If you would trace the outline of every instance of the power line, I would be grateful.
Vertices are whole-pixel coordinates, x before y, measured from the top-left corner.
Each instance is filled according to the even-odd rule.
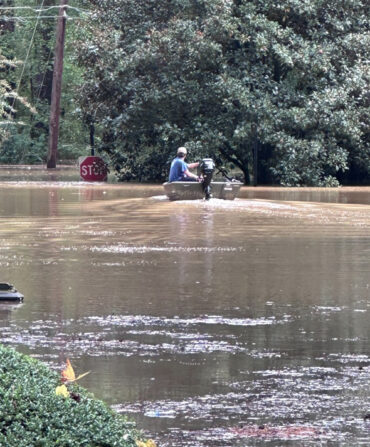
[[[25,22],[28,20],[37,20],[52,19],[56,19],[60,16],[53,16],[49,15],[51,16],[17,16],[19,17],[11,16],[0,16],[1,21],[4,22],[8,21],[10,22],[12,21]],[[68,16],[68,20],[80,20],[83,18],[79,17],[74,17]]]
[[[26,64],[28,60],[31,49],[35,35],[38,24],[38,19],[34,27],[33,33],[31,37],[30,44],[29,44],[25,60],[23,64],[23,65],[20,77],[19,82],[16,89],[16,93],[17,95],[21,84],[21,83],[25,69]],[[16,97],[14,97],[12,107],[14,110],[14,108]],[[43,8],[44,2],[46,0],[42,0],[41,8],[42,6]],[[41,11],[40,14],[38,15],[41,15]]]
[[[59,6],[57,5],[58,6],[53,6],[45,7],[45,9],[42,5],[41,8],[35,8],[28,6],[12,6],[14,7],[6,6],[0,6],[0,10],[25,10],[23,9],[34,11],[35,13],[44,12],[49,11],[47,10],[55,9],[59,10]],[[69,9],[74,10],[80,12],[87,12],[87,10],[83,10],[83,9],[67,5],[66,4],[66,9]]]
[[[25,10],[34,12],[38,16],[10,16],[6,15],[0,16],[0,19],[4,22],[16,21],[21,22],[25,22],[28,20],[44,20],[57,19],[59,15],[40,15],[43,13],[53,10],[59,10],[59,6],[40,7],[20,6],[12,6],[14,7],[6,6],[0,6],[0,11],[18,11]],[[83,14],[91,14],[90,11],[75,7],[66,5],[66,9],[77,12]],[[73,17],[69,16],[69,20],[73,19],[77,19],[79,17]]]

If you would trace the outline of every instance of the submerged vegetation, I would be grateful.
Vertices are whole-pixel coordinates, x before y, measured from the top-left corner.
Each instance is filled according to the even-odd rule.
[[[367,2],[360,0],[284,0],[278,3],[271,0],[160,0],[143,2],[136,0],[71,0],[69,4],[62,112],[60,158],[75,158],[89,151],[89,142],[94,141],[98,150],[107,158],[121,180],[160,181],[166,177],[170,161],[177,146],[186,144],[192,158],[213,157],[218,165],[227,164],[242,171],[246,184],[256,180],[266,184],[332,186],[342,183],[363,184],[368,182],[370,170],[369,123],[369,28]],[[20,104],[13,116],[21,125],[10,127],[7,141],[1,144],[0,163],[40,162],[45,160],[52,72],[55,19],[37,21],[37,2],[32,0],[34,20],[29,20],[30,10],[8,9],[6,20],[0,21],[1,33],[0,49],[8,60],[24,60],[23,65],[2,71],[10,87],[15,88],[37,109],[36,117]],[[42,16],[56,17],[55,0],[45,0]],[[25,62],[24,46],[33,34],[33,44]],[[15,8],[23,4],[21,0],[6,0],[8,5]]]
[[[140,435],[133,423],[109,409],[103,402],[97,400],[83,389],[75,384],[70,384],[68,393],[60,393],[60,380],[59,375],[40,362],[27,356],[22,355],[9,348],[0,345],[0,445],[10,447],[57,447],[94,447],[120,447],[155,446],[154,441],[150,444],[140,440]]]

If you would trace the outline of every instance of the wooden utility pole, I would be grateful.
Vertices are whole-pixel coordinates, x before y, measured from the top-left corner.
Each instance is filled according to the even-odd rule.
[[[60,0],[60,6],[57,27],[56,36],[55,57],[53,74],[52,89],[49,126],[49,140],[47,162],[47,168],[56,168],[56,163],[58,146],[59,130],[60,102],[62,82],[64,46],[66,22],[67,18],[66,7],[68,4],[68,0]]]

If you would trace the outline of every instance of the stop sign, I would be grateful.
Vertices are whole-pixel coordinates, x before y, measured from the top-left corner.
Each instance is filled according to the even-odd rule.
[[[80,176],[82,180],[87,181],[107,181],[108,169],[106,164],[102,158],[97,156],[88,156],[79,158]]]

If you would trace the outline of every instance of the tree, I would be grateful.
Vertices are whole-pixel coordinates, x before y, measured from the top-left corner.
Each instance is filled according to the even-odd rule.
[[[96,12],[89,40],[81,46],[80,61],[86,69],[86,80],[81,94],[83,108],[100,125],[102,138],[101,149],[110,154],[121,179],[163,179],[168,169],[168,163],[177,145],[186,144],[194,156],[213,156],[217,162],[231,162],[242,170],[248,183],[254,143],[258,145],[260,171],[265,177],[261,181],[273,181],[288,185],[336,185],[347,169],[356,167],[365,176],[370,172],[370,149],[368,143],[368,95],[369,73],[365,63],[369,46],[368,25],[365,2],[360,0],[285,0],[279,3],[269,0],[164,0],[141,2],[134,0],[89,0]]]
[[[16,110],[14,106],[16,100],[20,103],[32,113],[35,113],[35,109],[23,98],[18,94],[6,80],[2,79],[0,81],[0,144],[7,139],[12,128],[16,124],[13,119]],[[16,66],[16,61],[11,61],[5,58],[0,51],[0,72],[6,71]]]
[[[55,41],[56,17],[60,6],[56,0],[29,0],[24,10],[25,2],[22,0],[7,0],[6,6],[11,6],[17,9],[4,10],[4,20],[0,22],[2,34],[0,44],[0,50],[9,62],[22,60],[22,63],[13,63],[12,68],[8,68],[1,71],[3,81],[7,83],[9,87],[27,100],[33,107],[33,112],[17,100],[13,118],[22,125],[12,126],[7,125],[7,139],[2,142],[0,149],[0,163],[40,163],[45,162],[47,154],[47,141]],[[80,33],[85,19],[81,10],[79,0],[70,0],[72,9],[68,11],[69,18],[65,58],[64,77],[64,86],[62,100],[62,119],[59,155],[65,159],[71,158],[75,160],[77,156],[88,152],[88,132],[81,120],[79,110],[74,99],[81,79],[81,70],[77,65],[75,59],[74,42],[76,35]],[[41,3],[43,7],[40,12]]]

